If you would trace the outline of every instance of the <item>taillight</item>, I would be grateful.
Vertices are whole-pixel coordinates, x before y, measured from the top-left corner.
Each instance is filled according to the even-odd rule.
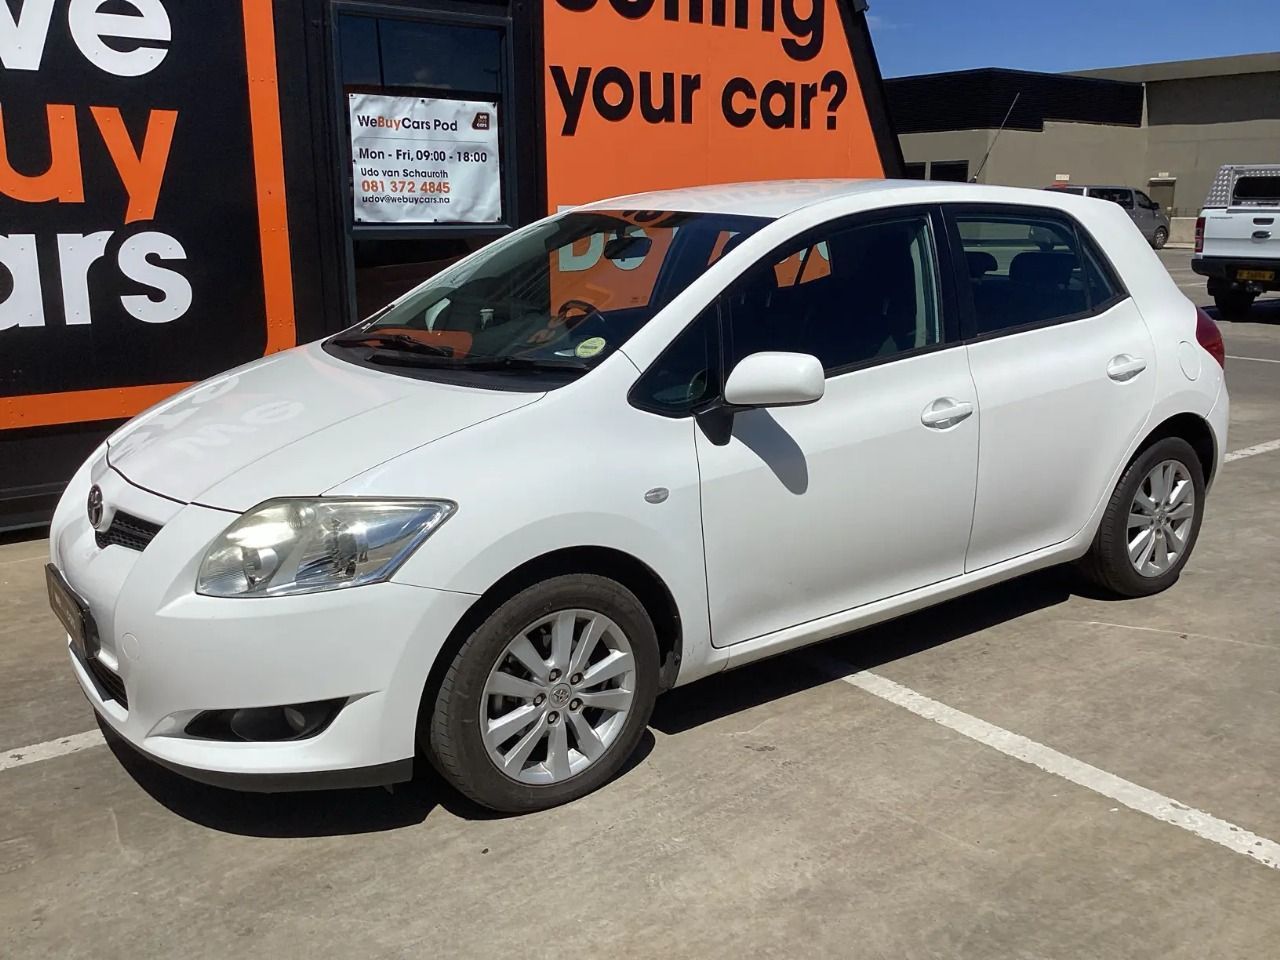
[[[1225,345],[1221,331],[1215,322],[1203,309],[1197,308],[1197,327],[1196,334],[1198,343],[1225,369]]]
[[[1204,250],[1205,232],[1205,218],[1200,216],[1197,220],[1195,230],[1195,253],[1202,254]]]

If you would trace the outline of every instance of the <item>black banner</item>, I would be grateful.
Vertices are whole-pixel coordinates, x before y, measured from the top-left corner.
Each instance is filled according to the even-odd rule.
[[[193,381],[261,355],[268,339],[243,6],[234,0],[196,3],[173,0],[0,0],[0,399]],[[0,417],[0,427],[96,418],[91,395],[82,397],[83,415]]]

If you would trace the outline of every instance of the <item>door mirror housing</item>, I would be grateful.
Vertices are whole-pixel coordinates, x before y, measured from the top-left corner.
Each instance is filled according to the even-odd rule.
[[[825,373],[821,363],[816,357],[807,354],[778,352],[761,352],[747,356],[736,365],[727,379],[724,390],[724,402],[732,408],[762,408],[803,405],[815,402],[823,397],[825,390]]]

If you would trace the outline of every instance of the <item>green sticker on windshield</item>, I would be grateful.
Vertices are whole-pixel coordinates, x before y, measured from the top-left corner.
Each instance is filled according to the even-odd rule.
[[[585,359],[593,357],[600,353],[606,346],[606,340],[602,337],[597,336],[584,340],[577,345],[575,351],[577,357]]]

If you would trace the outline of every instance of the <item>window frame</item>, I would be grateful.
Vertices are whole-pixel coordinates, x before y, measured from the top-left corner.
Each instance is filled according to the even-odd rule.
[[[518,228],[524,196],[516,168],[519,164],[516,137],[524,107],[518,99],[515,81],[515,42],[513,19],[501,9],[487,10],[471,5],[460,5],[462,9],[449,9],[444,3],[423,1],[417,4],[396,5],[385,0],[339,0],[331,8],[328,29],[332,99],[330,115],[338,168],[337,178],[343,225],[350,242],[361,240],[498,238]],[[390,86],[378,88],[387,95],[486,101],[493,96],[498,105],[500,184],[501,219],[493,222],[361,223],[355,220],[352,186],[345,181],[352,168],[350,125],[344,81],[340,21],[343,16],[494,30],[501,34],[500,54],[503,77],[498,92],[452,91],[441,88]],[[355,84],[361,90],[369,85]]]
[[[943,203],[943,215],[946,222],[952,275],[961,293],[957,295],[963,343],[975,343],[1090,319],[1108,312],[1131,297],[1122,277],[1102,245],[1074,216],[1057,208],[1036,206],[1028,204],[970,203],[960,201]],[[1087,249],[1115,293],[1105,301],[1095,304],[1087,282],[1085,288],[1087,308],[1074,314],[1021,324],[981,334],[977,332],[977,314],[971,290],[965,250],[959,228],[959,220],[984,217],[1006,218],[1024,217],[1055,222],[1075,238],[1077,254],[1083,262]]]
[[[779,242],[737,274],[695,313],[694,317],[672,336],[665,347],[640,374],[626,394],[629,404],[645,412],[671,419],[687,419],[723,403],[723,389],[730,370],[728,353],[730,313],[726,299],[750,272],[763,265],[772,266],[784,251],[800,249],[819,243],[842,230],[915,217],[925,218],[933,250],[940,338],[936,343],[884,357],[877,357],[838,367],[823,373],[827,382],[851,373],[964,345],[959,296],[954,273],[949,264],[951,253],[942,205],[917,203],[875,209],[836,217],[792,235]],[[681,338],[705,316],[710,317],[717,355],[718,393],[680,411],[655,408],[637,395],[650,372],[660,365]]]

